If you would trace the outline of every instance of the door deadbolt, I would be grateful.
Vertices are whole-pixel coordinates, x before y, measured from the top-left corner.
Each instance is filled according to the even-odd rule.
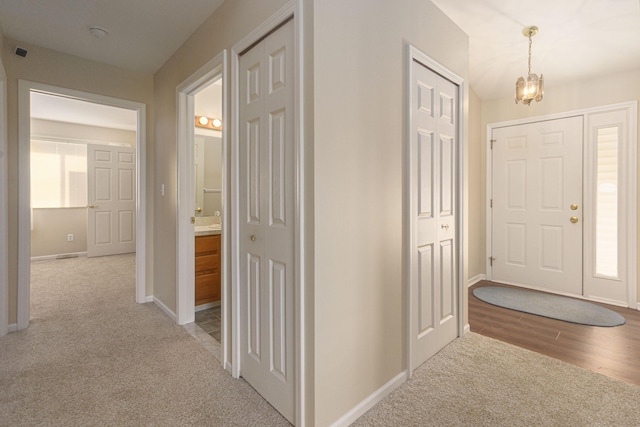
[[[576,210],[578,209],[578,205],[576,204],[572,204],[571,206],[570,204],[570,209],[575,211]]]

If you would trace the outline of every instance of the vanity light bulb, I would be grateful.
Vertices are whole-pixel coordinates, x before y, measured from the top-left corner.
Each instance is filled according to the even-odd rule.
[[[199,119],[199,123],[204,126],[205,125],[207,125],[208,121],[209,121],[207,117],[201,116]]]
[[[214,127],[220,127],[222,123],[220,119],[213,119],[212,123]]]

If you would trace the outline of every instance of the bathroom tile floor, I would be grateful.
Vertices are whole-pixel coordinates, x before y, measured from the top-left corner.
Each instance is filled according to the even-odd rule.
[[[199,311],[195,313],[195,323],[214,339],[219,342],[221,341],[221,308],[222,307],[218,306]]]

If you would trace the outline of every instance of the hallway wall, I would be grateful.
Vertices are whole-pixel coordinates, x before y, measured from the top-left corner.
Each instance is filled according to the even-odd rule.
[[[1,54],[7,74],[8,110],[8,167],[9,181],[8,194],[9,264],[8,268],[9,278],[9,325],[16,323],[17,317],[18,230],[18,79],[26,80],[139,102],[147,104],[147,162],[151,164],[154,157],[153,130],[153,79],[151,75],[127,70],[5,38]],[[152,259],[153,247],[152,243],[153,217],[153,168],[147,168],[147,205],[149,206],[147,220],[147,243],[149,259]],[[146,294],[152,295],[153,271],[150,260],[146,266],[147,273]],[[28,56],[24,58],[15,55],[13,51],[17,45],[28,50]]]
[[[359,0],[316,0],[314,4],[314,213],[315,383],[315,426],[331,425],[406,369],[406,292],[404,232],[404,190],[407,116],[406,107],[407,45],[412,44],[465,80],[465,90],[463,150],[467,151],[468,36],[428,0],[379,1]],[[467,235],[467,215],[465,211],[460,213],[463,220],[463,237]],[[469,195],[465,193],[463,197],[465,206]]]

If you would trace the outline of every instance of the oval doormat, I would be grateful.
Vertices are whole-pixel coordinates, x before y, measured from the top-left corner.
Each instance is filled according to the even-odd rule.
[[[490,286],[486,286],[473,289],[473,295],[485,302],[498,306],[514,310],[573,323],[594,326],[610,327],[622,325],[626,322],[623,316],[609,309],[584,301],[566,297],[528,290]]]

